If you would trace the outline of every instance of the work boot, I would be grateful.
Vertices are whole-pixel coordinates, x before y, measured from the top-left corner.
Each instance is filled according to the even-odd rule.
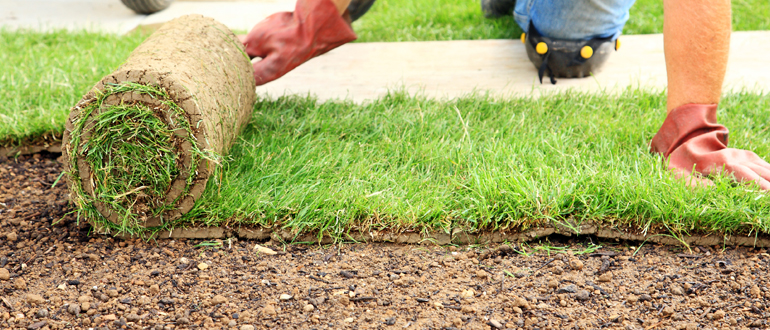
[[[512,15],[515,6],[516,0],[481,0],[481,8],[483,13],[486,18],[495,18]]]
[[[350,18],[351,22],[355,21],[365,14],[371,7],[376,0],[352,0],[347,8],[347,12]]]
[[[617,50],[620,44],[618,40],[611,37],[603,38],[595,38],[588,40],[570,40],[550,38],[541,35],[531,22],[527,33],[522,35],[521,40],[525,45],[528,57],[538,71],[539,78],[541,83],[544,76],[548,76],[552,84],[556,84],[556,77],[567,78],[580,78],[587,77],[598,72],[607,60],[611,52]]]

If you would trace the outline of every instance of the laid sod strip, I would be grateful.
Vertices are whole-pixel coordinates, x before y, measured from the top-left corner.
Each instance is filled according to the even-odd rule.
[[[81,97],[93,87],[94,83],[117,68],[127,57],[148,35],[138,34],[119,36],[89,32],[78,32],[58,31],[46,33],[30,31],[10,31],[0,28],[0,148],[13,146],[34,144],[44,142],[60,142],[66,119],[73,104],[77,103]]]
[[[284,98],[258,101],[252,120],[230,155],[218,184],[209,186],[202,200],[201,216],[188,219],[187,226],[213,225],[222,226],[254,225],[346,238],[346,233],[376,230],[424,232],[519,230],[546,223],[573,226],[585,221],[611,226],[624,225],[649,234],[684,235],[702,233],[720,233],[747,235],[770,232],[770,199],[752,186],[734,184],[726,177],[716,177],[715,188],[691,190],[670,175],[659,158],[648,153],[648,142],[666,116],[664,94],[629,91],[617,97],[570,93],[532,99],[499,100],[476,96],[446,102],[417,98],[396,93],[367,105],[333,102],[320,103],[304,98]],[[719,117],[731,130],[731,146],[755,150],[761,157],[770,158],[770,134],[768,130],[770,99],[760,94],[738,94],[725,97]]]
[[[201,16],[186,16],[167,23],[140,45],[119,69],[103,78],[72,110],[66,124],[64,142],[68,179],[73,199],[81,215],[101,228],[122,233],[135,233],[149,228],[153,230],[172,227],[174,221],[182,218],[193,209],[220,161],[220,155],[225,155],[250,116],[255,98],[251,64],[236,37],[222,24]]]

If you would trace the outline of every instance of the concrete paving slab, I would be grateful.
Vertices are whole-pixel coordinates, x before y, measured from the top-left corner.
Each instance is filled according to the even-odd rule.
[[[123,5],[120,0],[0,0],[0,26],[13,30],[21,28],[45,31],[57,29],[103,31],[111,33],[122,34],[132,30],[144,20],[146,16],[137,14]]]
[[[357,102],[375,99],[386,94],[388,90],[402,89],[436,98],[454,98],[474,92],[488,92],[494,96],[539,95],[570,89],[594,92],[617,92],[632,85],[659,90],[666,87],[666,74],[662,34],[622,36],[620,50],[612,55],[601,72],[592,77],[577,79],[558,79],[557,85],[551,85],[545,78],[543,85],[538,82],[536,69],[528,60],[522,43],[516,40],[439,41],[435,42],[367,43],[348,44],[310,61],[278,80],[257,88],[258,94],[274,96],[296,94],[300,95],[315,94],[320,100],[347,99]],[[726,91],[745,88],[770,92],[770,32],[736,32],[732,35],[730,56],[725,84]]]
[[[123,34],[138,28],[153,29],[174,18],[189,14],[201,14],[216,19],[232,29],[248,31],[257,23],[271,14],[281,11],[292,11],[296,0],[209,0],[205,1],[177,0],[169,8],[151,15],[138,15],[123,5],[120,0],[0,0],[0,27],[12,29],[24,28],[45,31],[58,29],[103,31],[110,33]]]
[[[262,0],[260,1],[237,1],[233,2],[211,1],[176,1],[168,8],[162,11],[148,16],[145,20],[141,22],[141,26],[156,26],[180,16],[191,14],[199,14],[213,18],[231,28],[229,29],[247,31],[260,21],[276,12],[285,11],[293,11],[296,0]]]

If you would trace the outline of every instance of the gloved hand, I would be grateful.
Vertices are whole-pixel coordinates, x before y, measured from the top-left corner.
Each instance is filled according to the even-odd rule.
[[[757,182],[762,190],[770,190],[770,163],[766,162],[753,152],[734,148],[728,148],[728,130],[725,126],[718,124],[716,118],[717,104],[686,104],[671,111],[668,115],[659,131],[653,138],[651,144],[651,152],[662,154],[669,162],[669,169],[675,172],[677,177],[688,178],[689,185],[713,185],[712,181],[692,175],[693,170],[703,175],[715,174],[723,170],[734,175],[735,179],[740,182],[753,181]]]
[[[246,53],[251,57],[262,57],[261,61],[254,63],[254,77],[258,86],[274,80],[314,57],[325,53],[339,46],[357,38],[349,24],[340,14],[335,5],[329,0],[298,0],[294,12],[281,12],[272,15],[256,25],[245,37],[241,36],[241,41],[245,45]]]

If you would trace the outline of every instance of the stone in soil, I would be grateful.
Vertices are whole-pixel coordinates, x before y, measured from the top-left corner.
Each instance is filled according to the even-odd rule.
[[[590,299],[590,293],[586,290],[579,290],[575,295],[575,299],[581,301],[585,301]]]

